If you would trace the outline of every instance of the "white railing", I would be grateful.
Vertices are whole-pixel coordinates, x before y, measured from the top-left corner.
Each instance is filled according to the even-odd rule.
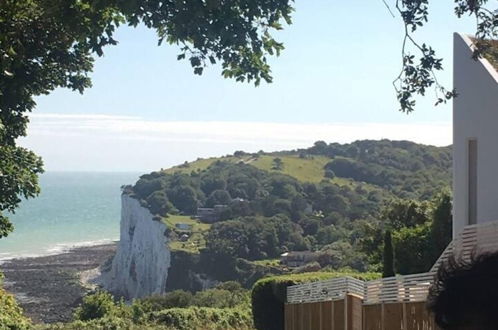
[[[417,274],[385,278],[371,281],[365,283],[364,304],[374,304],[400,302],[414,302],[425,301],[428,295],[429,289],[433,282],[435,273],[424,273],[420,274]]]
[[[440,266],[445,262],[454,254],[457,258],[462,258],[465,260],[469,260],[473,254],[479,254],[498,251],[498,222],[490,222],[481,224],[466,226],[462,232],[451,242],[430,270],[432,272],[437,272]]]
[[[474,254],[479,254],[498,251],[498,222],[490,222],[482,224],[467,226],[447,247],[428,273],[399,276],[365,282],[350,277],[338,278],[287,287],[287,303],[296,303],[314,302],[341,299],[348,293],[363,297],[363,304],[373,304],[403,302],[422,302],[426,299],[439,267],[453,255],[468,261]]]
[[[354,294],[363,297],[364,291],[364,282],[360,280],[350,277],[344,277],[340,278],[336,278],[317,282],[313,282],[287,287],[287,303],[300,303],[315,302],[331,300],[342,299],[347,294]]]

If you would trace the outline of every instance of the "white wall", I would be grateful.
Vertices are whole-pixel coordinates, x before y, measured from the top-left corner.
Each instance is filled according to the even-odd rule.
[[[478,142],[477,175],[477,223],[498,221],[498,73],[487,60],[483,59],[476,61],[472,59],[471,40],[466,35],[454,34],[454,85],[459,95],[454,101],[453,120],[454,127],[453,162],[453,182],[454,188],[453,213],[454,217],[453,236],[457,235],[468,223],[468,139],[476,138]]]

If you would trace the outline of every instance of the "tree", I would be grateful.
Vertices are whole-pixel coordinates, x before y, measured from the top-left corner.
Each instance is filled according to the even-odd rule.
[[[178,210],[187,214],[195,214],[199,205],[199,202],[197,198],[196,193],[193,188],[189,186],[182,185],[174,188],[168,193],[168,197],[173,204]]]
[[[168,199],[166,194],[163,190],[159,190],[154,192],[147,198],[148,207],[152,214],[157,214],[165,216],[169,212],[174,208]]]
[[[430,220],[430,204],[425,202],[420,202],[413,200],[403,200],[399,199],[393,201],[386,207],[382,211],[382,219],[384,219],[392,230],[399,230],[406,227],[414,227],[425,223]]]
[[[392,241],[392,237],[391,232],[392,231],[388,230],[385,232],[384,239],[383,262],[383,277],[390,277],[395,276],[394,263],[394,251]]]
[[[434,49],[425,43],[416,41],[413,34],[428,22],[429,10],[429,0],[395,0],[395,5],[405,25],[405,34],[402,49],[402,68],[399,76],[395,79],[394,84],[400,106],[400,110],[408,113],[413,111],[416,104],[414,98],[417,94],[424,96],[428,88],[434,88],[436,92],[436,104],[444,103],[456,96],[458,91],[448,90],[438,82],[435,72],[443,69],[442,58],[437,58]],[[485,39],[495,39],[498,35],[498,12],[485,7],[489,0],[454,0],[456,5],[454,12],[458,18],[468,15],[474,16],[476,21],[476,48],[474,52],[474,58],[481,57],[490,48]],[[411,46],[419,55],[419,59],[407,48]],[[389,7],[388,3],[384,0],[385,4]]]
[[[432,257],[431,242],[430,238],[431,232],[431,224],[430,222],[413,227],[405,227],[393,234],[394,241],[395,269],[401,274],[412,274],[421,273],[429,271],[435,260]]]
[[[157,31],[159,46],[165,41],[170,44],[180,46],[179,60],[187,59],[196,74],[200,75],[208,64],[220,63],[223,77],[258,84],[262,81],[272,82],[271,70],[267,62],[267,56],[278,55],[284,46],[272,37],[271,32],[282,28],[284,22],[291,24],[291,0],[259,0],[238,2],[213,0],[199,1],[166,1],[144,0],[133,1],[113,0],[5,0],[0,3],[0,205],[0,211],[14,211],[20,201],[20,197],[35,197],[39,192],[37,175],[42,172],[42,161],[34,153],[16,146],[16,139],[26,135],[27,114],[35,108],[34,96],[50,94],[56,87],[68,88],[81,93],[92,85],[88,73],[93,70],[94,55],[102,56],[106,46],[118,44],[113,35],[117,27],[123,24],[135,27],[141,24]],[[0,214],[0,237],[6,236],[12,229],[12,225],[4,215]]]
[[[435,198],[434,203],[435,204],[432,217],[433,217],[431,232],[431,245],[433,249],[433,260],[435,261],[445,249],[452,239],[452,225],[453,221],[452,214],[452,198],[450,193],[446,190],[441,193]]]
[[[232,199],[229,193],[225,190],[214,190],[208,198],[205,204],[206,207],[213,207],[216,205],[229,205]]]
[[[283,170],[283,163],[282,159],[277,157],[278,158],[274,158],[272,162],[272,169],[275,170],[279,171]]]
[[[32,152],[16,146],[2,144],[4,135],[0,125],[0,238],[7,236],[13,230],[13,226],[6,216],[2,215],[2,211],[9,211],[13,214],[21,201],[21,197],[26,198],[34,197],[39,193],[38,180],[38,174],[43,173],[41,159]]]

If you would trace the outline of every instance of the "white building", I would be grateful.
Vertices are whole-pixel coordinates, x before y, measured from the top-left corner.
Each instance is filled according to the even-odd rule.
[[[483,58],[476,60],[472,59],[473,45],[471,38],[465,35],[454,34],[454,83],[458,96],[454,99],[453,122],[453,215],[454,219],[453,232],[453,237],[459,234],[465,226],[475,224],[498,221],[498,65],[493,66],[489,61]]]

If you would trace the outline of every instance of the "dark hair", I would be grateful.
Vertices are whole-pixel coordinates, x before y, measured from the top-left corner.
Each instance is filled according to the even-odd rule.
[[[459,328],[463,326],[470,326],[484,330],[497,328],[498,322],[498,253],[475,255],[474,253],[469,262],[459,258],[452,257],[442,265],[437,274],[435,281],[430,290],[427,302],[429,310],[434,314],[436,323],[442,330]]]

